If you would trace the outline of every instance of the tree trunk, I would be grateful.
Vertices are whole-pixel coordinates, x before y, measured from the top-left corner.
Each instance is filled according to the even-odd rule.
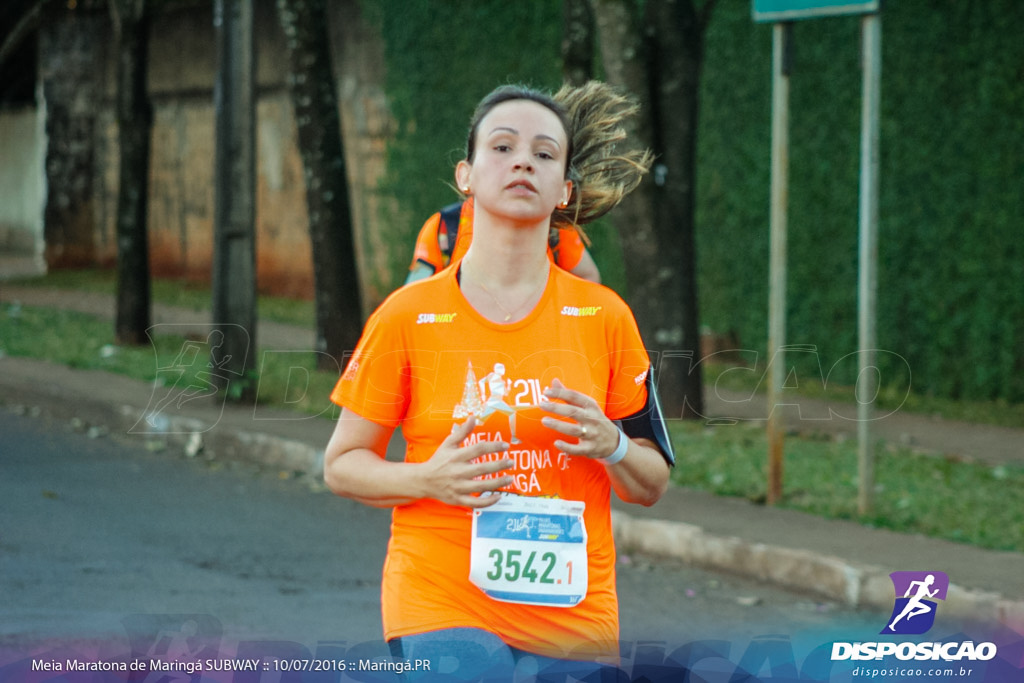
[[[688,16],[696,16],[690,0],[648,0],[644,18],[638,17],[632,0],[592,0],[607,80],[635,95],[642,108],[630,137],[657,155],[653,173],[611,215],[619,231],[627,276],[627,297],[647,346],[651,351],[661,400],[667,419],[699,417],[703,409],[703,391],[700,372],[696,275],[694,196],[695,178],[694,159],[700,43],[685,22]]]
[[[74,11],[54,11],[52,20],[41,22],[39,37],[39,70],[46,110],[46,132],[47,144],[45,165],[47,194],[44,215],[45,260],[49,269],[92,267],[96,264],[95,167],[95,131],[101,96],[100,75],[96,65],[102,63],[104,28],[108,20],[103,14],[79,9]]]
[[[590,80],[593,76],[594,44],[594,23],[593,14],[588,0],[563,0],[563,34],[561,48],[563,81],[579,86]]]
[[[321,369],[335,369],[346,361],[346,352],[354,349],[362,330],[361,300],[341,125],[330,51],[325,0],[277,0],[278,15],[285,34],[290,64],[289,84],[298,130],[298,142],[303,164],[314,270],[317,348],[322,354],[319,364]]]
[[[691,0],[653,0],[647,3],[645,22],[652,50],[649,54],[656,153],[659,157],[654,191],[660,262],[659,271],[673,270],[670,301],[679,303],[661,331],[680,352],[679,361],[669,361],[669,376],[678,387],[672,405],[681,407],[681,417],[700,417],[703,412],[703,390],[702,386],[697,285],[696,228],[696,152],[698,129],[699,96],[705,15],[698,14]],[[710,2],[703,10],[710,11]]]
[[[150,325],[151,298],[147,232],[149,167],[152,114],[147,93],[147,79],[149,20],[148,0],[111,0],[110,7],[117,39],[117,115],[120,153],[119,172],[119,187],[116,224],[117,244],[117,280],[115,338],[119,344],[141,345],[147,342],[146,332]]]
[[[234,402],[250,402],[255,399],[256,385],[254,377],[256,338],[255,197],[255,60],[252,0],[216,0],[214,7],[218,58],[214,98],[216,131],[214,180],[215,184],[213,290],[213,308],[214,332],[210,337],[212,376],[217,387],[225,392],[227,400]]]
[[[8,59],[12,58],[23,44],[38,28],[43,18],[45,6],[53,0],[23,0],[19,2],[15,2],[0,11],[0,25],[9,24],[0,30],[0,67],[4,66]]]

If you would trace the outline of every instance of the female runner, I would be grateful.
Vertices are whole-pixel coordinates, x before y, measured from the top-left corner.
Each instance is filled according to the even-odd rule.
[[[627,502],[651,506],[665,491],[673,456],[657,403],[650,363],[629,307],[609,288],[568,275],[546,257],[551,223],[582,225],[604,214],[637,185],[651,163],[647,153],[617,153],[613,147],[624,137],[622,123],[636,109],[607,85],[595,81],[553,96],[527,88],[503,85],[482,100],[472,118],[464,158],[454,170],[458,189],[475,200],[474,237],[465,257],[454,267],[395,291],[370,318],[356,351],[330,397],[344,409],[325,453],[325,481],[335,494],[394,510],[382,585],[382,615],[386,639],[395,654],[422,667],[408,676],[441,674],[444,678],[509,680],[510,671],[582,675],[617,662],[619,633],[610,502],[611,491]],[[384,458],[393,430],[400,426],[408,448],[403,462]]]

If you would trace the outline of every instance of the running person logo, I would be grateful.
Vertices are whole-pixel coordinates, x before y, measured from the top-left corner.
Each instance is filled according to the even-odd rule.
[[[882,634],[894,634],[913,635],[926,633],[934,624],[937,607],[937,600],[945,600],[949,585],[948,575],[940,571],[898,571],[889,574],[894,586],[896,598],[892,613]]]
[[[453,409],[453,417],[459,421],[473,414],[482,422],[487,420],[492,414],[499,413],[507,416],[510,433],[510,443],[514,445],[522,442],[517,436],[516,415],[518,411],[537,406],[544,400],[540,379],[511,379],[506,376],[506,366],[499,362],[494,363],[491,370],[482,378],[478,380],[473,365],[469,361],[461,400]]]

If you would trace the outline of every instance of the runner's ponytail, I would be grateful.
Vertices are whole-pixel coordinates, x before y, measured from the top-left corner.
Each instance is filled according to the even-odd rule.
[[[552,224],[557,227],[567,227],[587,224],[608,213],[628,194],[637,187],[653,162],[653,156],[649,150],[632,149],[620,151],[617,146],[627,138],[625,123],[640,110],[635,101],[607,84],[599,81],[590,81],[581,86],[564,85],[554,96],[554,100],[564,107],[568,115],[571,129],[570,155],[567,176],[574,184],[568,207],[556,209],[552,217]]]

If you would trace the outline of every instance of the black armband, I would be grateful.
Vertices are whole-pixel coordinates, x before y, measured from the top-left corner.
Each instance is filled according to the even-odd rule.
[[[628,437],[648,439],[657,445],[666,461],[672,467],[675,463],[674,452],[669,434],[664,422],[663,416],[653,376],[653,368],[648,373],[645,381],[647,392],[647,398],[645,406],[637,412],[621,420],[621,428]]]

